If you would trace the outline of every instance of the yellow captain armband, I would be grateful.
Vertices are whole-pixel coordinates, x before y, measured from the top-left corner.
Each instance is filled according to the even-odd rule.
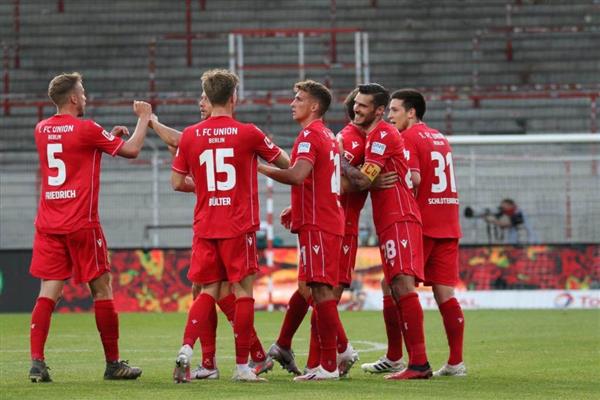
[[[378,165],[370,163],[367,163],[362,166],[361,171],[361,172],[369,178],[371,182],[375,180],[375,179],[378,175],[380,173],[381,169]]]

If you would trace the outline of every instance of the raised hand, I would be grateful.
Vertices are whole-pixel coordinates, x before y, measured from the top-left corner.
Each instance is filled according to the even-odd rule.
[[[152,107],[149,103],[142,101],[137,101],[137,100],[133,102],[133,109],[136,115],[141,118],[142,117],[151,118],[152,112]]]

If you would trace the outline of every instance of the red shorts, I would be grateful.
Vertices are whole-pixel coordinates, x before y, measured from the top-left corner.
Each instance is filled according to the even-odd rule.
[[[343,238],[340,256],[338,281],[340,286],[346,287],[350,287],[352,280],[352,274],[354,270],[357,252],[358,239],[357,235],[350,234],[346,234]]]
[[[459,280],[458,256],[459,240],[456,238],[433,238],[424,236],[423,243],[425,266],[425,285],[431,286],[433,284],[437,284],[455,287]]]
[[[34,238],[32,259],[30,267],[30,275],[45,280],[66,280],[72,277],[75,283],[87,283],[110,271],[106,241],[102,229],[98,227],[81,229],[75,232],[64,234],[48,234],[36,231]]]
[[[194,234],[190,267],[187,276],[191,282],[199,284],[208,284],[222,281],[239,282],[246,277],[255,273],[258,271],[258,260],[256,246],[256,237],[255,232],[251,232],[233,238],[221,239],[211,239],[201,238]]]
[[[298,233],[299,251],[299,271],[298,280],[303,281],[310,285],[312,283],[323,283],[334,287],[338,285],[339,262],[342,237],[337,235],[318,230],[300,230]]]
[[[417,281],[424,281],[423,248],[423,240],[421,224],[406,221],[394,223],[379,235],[380,251],[386,281],[389,285],[397,275],[405,275],[414,276]]]

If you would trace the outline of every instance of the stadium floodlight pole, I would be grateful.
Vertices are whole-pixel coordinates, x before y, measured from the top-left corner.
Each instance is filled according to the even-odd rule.
[[[236,35],[237,43],[237,74],[239,78],[238,96],[242,101],[244,98],[244,58],[243,37],[242,33]]]
[[[229,49],[229,70],[234,73],[236,73],[236,57],[235,38],[235,34],[233,33],[229,33],[228,35]]]
[[[355,74],[356,86],[360,85],[362,76],[361,70],[362,64],[361,55],[362,57],[361,44],[361,32],[357,31],[355,34]]]
[[[299,81],[304,81],[305,79],[305,65],[304,42],[304,32],[298,32],[298,53],[299,75]]]
[[[370,73],[369,50],[369,45],[368,32],[362,32],[362,48],[363,56],[362,54],[363,69],[362,67],[364,76],[362,81],[366,83],[370,82]]]

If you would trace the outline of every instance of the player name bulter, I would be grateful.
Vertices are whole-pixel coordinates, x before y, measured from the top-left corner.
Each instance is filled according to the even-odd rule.
[[[219,206],[230,206],[231,204],[231,198],[229,197],[210,197],[209,200],[209,205],[210,207]]]

